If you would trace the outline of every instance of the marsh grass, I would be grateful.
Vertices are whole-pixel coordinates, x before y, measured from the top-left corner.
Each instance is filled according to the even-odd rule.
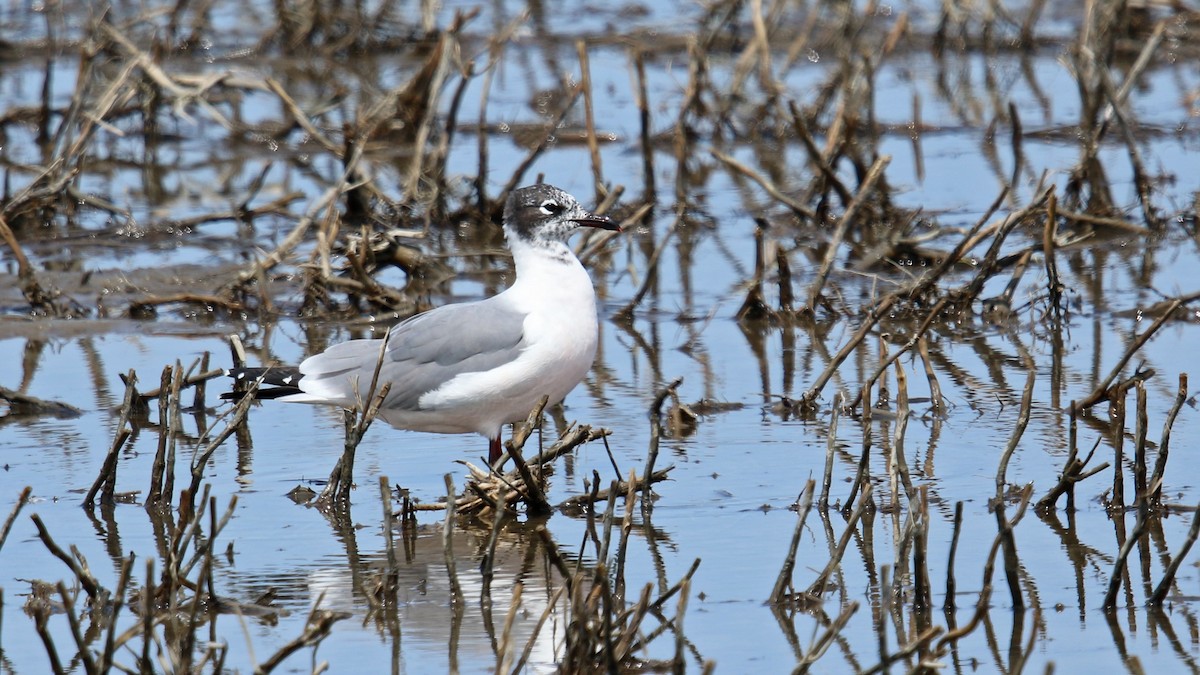
[[[538,158],[572,140],[586,145],[594,199],[628,226],[646,228],[629,263],[640,282],[613,321],[629,330],[657,283],[663,253],[708,225],[695,195],[707,176],[721,171],[741,194],[758,228],[736,318],[752,346],[782,327],[807,334],[826,365],[797,397],[778,397],[775,413],[822,424],[828,443],[822,480],[802,486],[794,537],[769,595],[770,609],[793,652],[797,672],[822,671],[835,647],[855,673],[962,668],[958,645],[980,630],[1007,672],[1019,672],[1045,634],[1044,609],[1022,563],[1016,526],[1031,512],[1055,533],[1076,512],[1078,487],[1112,471],[1104,502],[1120,545],[1106,572],[1105,612],[1146,603],[1156,625],[1171,626],[1163,607],[1200,527],[1198,510],[1165,497],[1173,426],[1189,396],[1185,373],[1154,445],[1145,384],[1160,374],[1130,365],[1165,327],[1187,319],[1197,293],[1161,298],[1091,392],[1059,408],[1069,417],[1070,439],[1060,475],[1039,477],[1040,490],[1010,483],[1007,472],[1030,418],[1035,384],[1052,377],[1022,348],[1015,359],[1026,378],[995,473],[993,540],[980,570],[954,562],[965,518],[956,503],[944,579],[930,572],[931,493],[905,461],[905,429],[914,412],[901,359],[920,361],[930,395],[926,414],[937,424],[950,407],[938,381],[958,373],[929,346],[931,332],[981,316],[998,326],[1031,316],[1038,332],[1057,346],[1076,306],[1058,263],[1117,234],[1141,240],[1195,234],[1196,207],[1167,194],[1171,178],[1151,172],[1131,99],[1148,69],[1197,55],[1186,26],[1200,17],[1181,8],[1118,2],[1086,2],[1069,39],[1039,33],[1046,2],[1029,3],[1020,17],[1001,3],[941,3],[931,32],[914,25],[906,12],[886,21],[877,3],[719,2],[707,4],[696,22],[658,40],[621,35],[637,109],[640,172],[614,184],[602,161],[602,97],[593,87],[589,55],[612,42],[601,35],[569,40],[577,61],[546,94],[541,121],[519,127],[524,156],[498,180],[488,143],[496,131],[488,117],[490,85],[528,15],[484,29],[473,11],[442,18],[431,1],[404,10],[312,2],[264,7],[257,24],[227,37],[206,12],[181,2],[142,15],[69,6],[87,19],[60,36],[49,13],[42,37],[7,45],[46,55],[46,91],[39,104],[0,110],[5,131],[31,124],[41,157],[37,163],[6,160],[0,231],[27,315],[86,318],[116,315],[151,320],[161,312],[210,313],[238,319],[403,317],[425,308],[427,289],[452,275],[440,245],[461,237],[484,265],[499,244],[493,227],[507,190],[526,181]],[[494,639],[495,672],[521,672],[553,616],[568,626],[554,639],[563,672],[710,671],[716,666],[684,632],[697,560],[679,580],[630,588],[626,552],[638,531],[653,542],[654,484],[668,478],[671,467],[657,468],[660,440],[692,433],[704,417],[679,400],[679,381],[658,372],[649,410],[650,438],[642,470],[614,465],[609,481],[594,472],[585,491],[551,505],[547,480],[582,443],[629,443],[583,423],[565,426],[547,448],[526,449],[544,414],[540,406],[515,432],[500,467],[469,464],[462,490],[448,474],[444,500],[419,499],[380,480],[388,565],[364,585],[369,617],[399,645],[396,532],[402,553],[413,550],[418,512],[440,511],[450,605],[460,623],[465,602],[508,609]],[[166,365],[156,389],[142,393],[131,369],[107,459],[83,501],[105,519],[123,501],[140,501],[158,524],[158,558],[123,558],[115,581],[101,582],[81,554],[34,513],[40,543],[66,566],[62,581],[33,580],[25,605],[53,672],[223,672],[241,622],[277,614],[269,602],[220,596],[218,542],[236,501],[220,515],[202,471],[222,442],[245,431],[252,395],[211,423],[205,383],[220,373],[204,359]],[[979,128],[997,180],[994,200],[970,226],[958,227],[936,212],[901,207],[885,140],[906,134],[924,173],[922,101],[915,97],[904,129],[881,124],[874,93],[881,68],[933,46],[934,80],[966,127]],[[280,236],[217,278],[149,290],[129,289],[92,303],[88,284],[42,268],[27,250],[68,233],[92,230],[95,219],[158,236],[230,220],[250,239],[263,223],[285,224]],[[249,179],[224,185],[228,207],[166,222],[138,223],[136,213],[88,190],[81,179],[123,169],[99,140],[108,134],[137,139],[135,159],[151,173],[173,127],[201,124],[215,147],[265,139],[283,151]],[[1062,49],[1078,91],[1043,94],[1078,97],[1079,119],[1069,129],[1031,129],[994,81],[966,83],[961,58],[1015,58],[1026,71],[1039,50]],[[546,583],[548,599],[523,642],[514,625],[530,599],[519,582],[508,597],[493,597],[490,584],[501,531],[520,523],[531,530],[529,547],[555,572]],[[316,503],[341,532],[349,532],[354,455],[391,383],[372,383],[371,395],[346,416],[345,451]],[[1189,534],[1138,598],[1129,571],[1132,554],[1165,539],[1161,519],[1175,511],[1192,518]],[[863,604],[848,597],[839,575],[856,554],[871,580],[870,611],[878,652],[856,651],[843,633]],[[367,76],[320,97],[341,59],[378,51],[394,55],[403,76],[382,89]],[[253,665],[267,673],[301,650],[315,652],[344,613],[321,609],[316,602],[300,633]],[[121,479],[148,484],[146,491],[116,492],[123,448],[138,432],[159,434],[151,475]],[[1027,145],[1050,135],[1070,137],[1078,156],[1061,186],[1032,165]],[[300,65],[254,74],[190,56],[206,40]],[[483,533],[482,592],[468,598],[454,539],[463,532]],[[652,100],[647,67],[660,57],[684,60],[675,108]],[[795,568],[802,535],[815,515],[829,547],[824,566],[811,572]],[[266,190],[274,162],[319,175],[322,191]],[[587,537],[570,555],[543,524],[550,518],[582,519]],[[828,62],[815,86],[800,93],[788,82],[804,55],[820,51]],[[471,181],[452,178],[450,151],[465,134],[476,140]],[[1122,205],[1109,176],[1113,147],[1122,150],[1136,200]],[[54,61],[77,59],[73,92],[63,101],[49,95]],[[9,414],[53,415],[69,409],[8,392]],[[875,341],[877,359],[853,387],[831,386]],[[581,245],[584,260],[596,270],[617,265],[606,238]],[[838,274],[838,262],[883,283],[865,298]],[[1011,612],[1013,631],[1002,657],[990,621],[994,612]],[[838,440],[839,419],[862,427],[859,450],[848,454]],[[459,119],[468,90],[480,92],[478,121]],[[968,621],[956,621],[961,588],[976,588]],[[0,547],[30,497],[26,488],[0,531]],[[1088,453],[1077,448],[1081,418],[1098,431]],[[397,289],[376,279],[390,267],[403,271],[408,285]],[[804,643],[796,629],[802,615],[821,627]],[[660,204],[663,173],[672,173],[674,203]],[[832,486],[834,464],[851,468],[849,485]],[[874,545],[875,527],[889,529],[893,550]],[[662,233],[649,226],[658,210],[672,214]],[[273,114],[251,124],[249,100]],[[197,417],[197,436],[184,433],[183,413]],[[942,620],[936,617],[935,588],[944,588]],[[186,453],[192,459],[177,485],[176,466]],[[847,328],[839,343],[830,338],[830,323]],[[1003,168],[999,148],[1007,145],[1013,166]],[[279,291],[296,280],[298,295]],[[1127,532],[1122,515],[1138,514]]]

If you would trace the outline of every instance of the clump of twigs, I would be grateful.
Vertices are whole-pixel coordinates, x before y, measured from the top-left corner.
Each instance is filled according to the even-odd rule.
[[[81,662],[88,673],[123,671],[188,673],[210,668],[219,673],[231,646],[228,640],[216,640],[218,615],[271,618],[285,611],[268,606],[269,598],[240,600],[217,594],[214,576],[219,566],[215,559],[219,537],[233,515],[237,501],[234,497],[221,515],[207,485],[202,482],[203,470],[216,448],[238,429],[253,398],[247,396],[232,409],[229,422],[215,435],[205,430],[192,449],[188,484],[174,497],[176,444],[182,435],[180,393],[184,387],[200,388],[206,377],[185,378],[181,364],[164,368],[160,389],[143,396],[138,394],[136,373],[125,374],[126,391],[114,440],[103,466],[84,502],[87,508],[113,509],[116,502],[130,501],[137,492],[115,493],[119,452],[133,433],[147,397],[159,399],[159,441],[145,507],[158,523],[160,560],[147,559],[140,578],[132,554],[122,560],[115,586],[100,580],[77,548],[63,549],[37,514],[31,516],[41,542],[71,572],[67,581],[47,582],[35,581],[26,605],[54,672],[65,672],[64,663]],[[319,604],[311,612],[302,633],[256,665],[256,672],[269,672],[298,650],[318,645],[346,614],[319,609]],[[67,621],[73,641],[70,645],[56,644],[49,623],[59,620]],[[0,534],[0,545],[29,494],[27,489]],[[202,387],[194,399],[204,415]],[[209,638],[201,638],[206,627]]]
[[[237,499],[232,499],[223,514],[218,515],[216,499],[205,486],[199,495],[183,489],[177,519],[165,514],[161,560],[147,559],[139,587],[134,556],[123,558],[115,586],[107,585],[94,575],[82,554],[73,545],[69,553],[63,550],[36,513],[32,517],[43,545],[68,567],[70,576],[67,582],[36,582],[24,608],[32,618],[54,672],[65,672],[64,663],[81,662],[88,673],[145,672],[192,673],[208,668],[220,673],[231,644],[216,638],[219,615],[272,617],[284,611],[252,599],[243,601],[217,594],[213,576],[218,566],[214,557],[219,536],[233,514]],[[328,636],[333,624],[347,615],[314,607],[301,634],[256,665],[256,672],[270,672],[297,650],[317,645]],[[51,621],[66,621],[73,639],[69,645],[56,644],[50,628]],[[233,631],[237,630],[235,622],[227,622]],[[207,626],[209,639],[201,638]]]
[[[819,499],[815,480],[808,479],[797,501],[798,520],[788,552],[769,596],[773,612],[796,654],[799,672],[812,670],[832,645],[845,642],[842,632],[861,605],[843,597],[836,617],[825,614],[825,594],[834,588],[852,537],[870,542],[876,514],[886,514],[894,540],[895,560],[880,565],[873,550],[865,549],[863,562],[873,571],[872,585],[880,618],[875,621],[880,653],[876,665],[858,668],[859,672],[876,672],[901,663],[911,669],[931,669],[956,652],[961,641],[987,622],[1000,570],[1010,606],[1021,622],[1025,608],[1033,608],[1029,639],[1010,655],[1013,664],[1028,660],[1043,624],[1037,589],[1024,570],[1017,547],[1017,526],[1029,509],[1034,485],[1011,486],[1007,478],[1008,467],[1019,446],[1034,408],[1035,369],[1026,353],[1027,378],[1009,441],[997,461],[995,497],[988,503],[996,519],[996,533],[986,558],[975,607],[964,625],[954,623],[959,584],[955,561],[964,518],[962,501],[955,505],[943,600],[949,624],[939,626],[931,614],[934,604],[928,552],[931,525],[928,488],[915,486],[903,450],[903,439],[910,414],[906,372],[896,365],[895,431],[888,441],[887,474],[874,476],[866,469],[875,444],[870,403],[862,412],[863,449],[842,515],[846,528],[836,537],[830,525],[830,474],[837,444],[839,400],[829,424],[828,457]],[[1171,429],[1187,396],[1187,377],[1181,375],[1175,403],[1167,413],[1155,463],[1150,468],[1146,383],[1153,373],[1139,372],[1115,385],[1102,385],[1112,406],[1110,443],[1115,451],[1112,467],[1132,466],[1135,503],[1128,507],[1123,499],[1127,478],[1122,470],[1114,470],[1108,501],[1122,544],[1114,562],[1102,606],[1109,611],[1117,608],[1122,587],[1127,602],[1134,602],[1127,566],[1132,553],[1152,537],[1162,541],[1162,518],[1174,507],[1161,502],[1161,489],[1169,454]],[[1071,418],[1070,445],[1066,466],[1060,479],[1034,507],[1043,520],[1057,528],[1056,502],[1066,493],[1068,513],[1075,509],[1074,490],[1078,483],[1109,468],[1109,462],[1088,468],[1096,447],[1080,460],[1076,445],[1076,404],[1067,408]],[[1165,557],[1158,582],[1150,584],[1149,570],[1143,570],[1146,606],[1159,608],[1175,588],[1175,575],[1200,534],[1200,506],[1182,508],[1192,514],[1192,524],[1177,553]],[[807,586],[798,588],[796,562],[806,522],[814,507],[820,515],[829,541],[829,559]],[[821,626],[807,646],[801,644],[794,626],[799,615],[811,615]],[[880,390],[874,406],[887,402],[886,383],[872,379],[863,387],[862,401],[870,400],[873,391]],[[1136,428],[1127,431],[1123,402],[1134,394]],[[1125,532],[1124,511],[1130,508],[1138,513],[1133,528]],[[1124,438],[1134,438],[1132,462],[1123,454]],[[881,348],[880,363],[893,363],[886,347]],[[894,640],[890,637],[889,623],[896,625]],[[877,489],[885,500],[877,505]],[[1014,646],[1020,630],[1014,625]]]
[[[463,462],[470,472],[465,490],[450,504],[446,502],[410,505],[415,511],[440,511],[451,507],[458,515],[479,518],[503,518],[515,516],[522,512],[532,519],[549,515],[556,510],[576,514],[595,508],[597,504],[615,499],[629,491],[648,492],[651,485],[667,479],[673,467],[654,469],[654,460],[657,454],[657,440],[661,433],[661,408],[666,392],[653,405],[653,424],[658,433],[653,435],[644,474],[640,476],[632,469],[626,478],[617,477],[610,488],[601,489],[598,475],[589,492],[570,497],[555,507],[547,499],[548,479],[554,472],[555,463],[585,443],[604,439],[607,448],[608,430],[573,424],[567,427],[550,447],[539,450],[535,457],[525,458],[525,445],[539,425],[547,402],[545,397],[532,411],[524,423],[516,425],[513,438],[505,444],[506,451],[496,466],[501,467],[510,460],[514,467],[502,473],[494,466],[484,470],[470,462]],[[609,453],[615,469],[617,464]]]

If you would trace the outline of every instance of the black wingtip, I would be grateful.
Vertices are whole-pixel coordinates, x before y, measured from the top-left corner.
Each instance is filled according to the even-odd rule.
[[[260,385],[254,395],[256,399],[267,400],[279,398],[290,395],[303,393],[297,384],[303,376],[295,366],[272,366],[270,367],[247,367],[226,369],[225,374],[235,380],[235,390],[220,394],[221,400],[240,400],[249,393],[246,389],[252,382],[260,381]]]

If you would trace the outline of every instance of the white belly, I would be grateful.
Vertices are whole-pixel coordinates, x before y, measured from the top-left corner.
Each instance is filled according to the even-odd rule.
[[[526,348],[515,361],[487,371],[462,374],[420,398],[420,410],[389,414],[385,419],[394,425],[417,430],[450,433],[475,432],[494,438],[504,424],[524,420],[542,396],[548,396],[551,404],[560,402],[587,375],[594,361],[598,340],[598,327],[594,291],[586,271],[572,258],[569,262],[547,268],[544,275],[541,269],[525,270],[514,286],[503,293],[504,301],[527,316],[523,325]]]

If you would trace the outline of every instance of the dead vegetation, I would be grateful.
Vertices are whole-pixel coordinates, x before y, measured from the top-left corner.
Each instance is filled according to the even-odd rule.
[[[1196,199],[1181,201],[1144,153],[1144,137],[1163,131],[1139,124],[1131,98],[1155,66],[1199,57],[1189,31],[1200,16],[1175,3],[1086,2],[1069,40],[1039,32],[1047,2],[1026,3],[1023,17],[999,3],[942,2],[932,32],[916,26],[906,12],[888,18],[878,3],[734,2],[710,2],[692,29],[664,37],[622,36],[641,124],[630,144],[643,170],[617,184],[604,172],[601,98],[593,88],[588,53],[613,47],[600,37],[570,43],[578,65],[558,64],[561,82],[539,95],[540,121],[509,128],[525,155],[498,173],[488,145],[497,132],[487,99],[505,54],[528,15],[484,29],[473,11],[440,17],[431,2],[401,9],[301,3],[240,35],[222,36],[208,13],[181,3],[144,16],[95,11],[74,35],[45,34],[46,75],[54,58],[78,58],[72,96],[0,111],[4,133],[36,141],[41,159],[0,157],[6,175],[0,231],[26,315],[77,318],[195,312],[268,322],[276,316],[334,319],[403,317],[426,307],[429,290],[453,275],[459,259],[486,271],[499,247],[495,222],[506,190],[529,181],[537,159],[560,143],[585,143],[597,203],[647,232],[634,243],[637,285],[613,319],[641,347],[635,323],[655,289],[664,252],[689,249],[708,227],[700,194],[715,174],[731,183],[758,227],[736,318],[753,346],[774,332],[806,335],[824,365],[797,395],[779,396],[773,412],[821,424],[828,442],[822,478],[802,487],[794,539],[770,595],[770,607],[801,671],[825,669],[835,648],[853,672],[963,668],[960,644],[982,632],[999,668],[1018,673],[1046,634],[1045,607],[1021,564],[1017,526],[1030,514],[1067,542],[1081,484],[1112,478],[1103,498],[1119,544],[1112,557],[1073,552],[1076,574],[1104,567],[1106,613],[1147,604],[1149,620],[1169,628],[1163,604],[1184,595],[1174,580],[1200,529],[1196,508],[1165,496],[1173,426],[1190,394],[1183,373],[1155,444],[1147,387],[1160,373],[1133,365],[1163,327],[1192,319],[1196,292],[1160,298],[1092,388],[1073,401],[1034,401],[1036,384],[1062,392],[1061,367],[1042,368],[1019,340],[1009,367],[1025,374],[1024,387],[1013,387],[1012,434],[996,464],[990,545],[982,569],[964,570],[954,559],[964,523],[962,501],[939,519],[936,495],[906,463],[905,426],[920,414],[940,425],[950,406],[939,382],[962,375],[929,343],[949,326],[1028,324],[1058,350],[1085,293],[1065,279],[1116,237],[1136,243],[1196,237]],[[382,480],[388,564],[363,587],[374,619],[399,645],[396,531],[403,551],[415,546],[417,513],[441,511],[451,607],[471,602],[507,607],[506,622],[493,633],[496,672],[520,672],[551,617],[567,623],[556,652],[563,672],[711,670],[714,664],[683,631],[696,563],[678,580],[627,593],[626,553],[637,532],[654,542],[652,486],[672,469],[656,468],[659,441],[694,431],[702,406],[679,403],[677,381],[654,392],[645,466],[592,474],[588,490],[552,505],[548,487],[553,472],[584,442],[611,442],[607,430],[572,424],[536,453],[525,448],[544,411],[515,432],[502,470],[466,463],[469,477],[460,492],[448,478],[446,500],[417,499]],[[133,500],[144,505],[162,532],[158,560],[123,559],[115,582],[101,582],[76,550],[64,551],[35,514],[40,542],[67,566],[69,582],[35,582],[25,604],[53,671],[221,672],[233,641],[219,641],[218,616],[270,617],[270,600],[221,596],[216,541],[234,506],[219,517],[201,469],[230,437],[243,444],[249,397],[211,424],[204,383],[219,373],[204,360],[164,367],[157,387],[142,393],[132,369],[105,465],[83,500],[90,512]],[[943,130],[924,124],[919,97],[905,126],[882,122],[877,77],[893,61],[915,55],[931,59],[932,78],[964,128],[981,130],[978,151],[992,163],[996,185],[989,206],[965,224],[935,210],[902,206],[887,141],[911,142],[917,177],[924,173],[924,141]],[[90,274],[38,268],[52,242],[100,231],[96,223],[154,241],[229,221],[238,228],[239,263],[218,279],[147,287],[112,279],[94,303]],[[85,182],[135,163],[154,173],[182,127],[197,128],[214,144],[272,149],[249,178],[207,155],[196,171],[220,177],[221,204],[196,215],[140,221],[153,210],[127,207]],[[452,539],[463,531],[487,532],[481,575],[490,580],[500,532],[518,522],[560,517],[584,519],[588,537],[574,554],[564,553],[547,526],[534,526],[531,546],[554,571],[535,630],[519,641],[513,625],[528,599],[519,583],[508,597],[466,596]],[[1067,128],[1034,128],[996,81],[969,82],[970,59],[1012,59],[1038,98],[1032,59],[1047,48],[1061,50],[1075,85],[1080,118]],[[1071,429],[1060,475],[1015,486],[1006,473],[1036,405],[1062,411]],[[345,452],[315,503],[341,531],[348,531],[354,452],[375,416],[369,401],[347,416]],[[862,605],[837,578],[853,555],[871,579],[871,617],[879,652],[857,653],[843,633]],[[117,491],[122,451],[139,433],[157,433],[156,459],[144,490]],[[254,667],[266,673],[298,650],[314,649],[343,615],[316,605],[302,632]],[[678,107],[666,111],[651,100],[646,65],[667,56],[684,60]],[[1048,138],[1074,138],[1079,157],[1062,178],[1034,165],[1028,145]],[[385,51],[402,63],[397,81],[337,69],[338,59]],[[818,517],[829,551],[820,570],[798,569],[797,550],[812,515]],[[11,415],[71,415],[70,407],[0,388]],[[304,68],[248,70],[235,55],[240,50],[269,59],[310,61]],[[800,91],[793,79],[806,54],[821,54],[823,79]],[[1169,550],[1162,520],[1177,511],[1192,519],[1188,536]],[[904,360],[919,364],[930,398],[914,411]],[[943,578],[936,578],[928,551],[931,534],[952,540]],[[582,258],[599,271],[616,266],[604,239],[586,244]],[[1008,652],[1001,656],[990,613],[1013,614]],[[1126,204],[1112,183],[1114,156],[1121,159],[1135,198]],[[846,452],[837,428],[849,422],[862,431],[857,452]],[[473,138],[473,166],[450,160],[463,137]],[[279,174],[307,176],[319,191],[292,190]],[[863,356],[865,377],[846,385],[846,364]],[[0,548],[29,496],[25,491],[0,532]],[[975,609],[959,624],[960,588],[969,589]],[[461,116],[467,92],[478,93],[476,121]],[[1129,566],[1136,551],[1145,584],[1139,597]],[[1091,449],[1080,452],[1079,422],[1096,433]],[[392,267],[403,273],[403,288],[378,281]],[[192,56],[206,42],[224,56],[207,61]],[[891,551],[872,538],[876,527],[890,529]],[[832,484],[835,466],[853,474],[843,487]],[[181,443],[192,459],[176,483]],[[193,413],[199,433],[189,438],[181,419]],[[48,626],[66,621],[67,645]],[[847,328],[837,344],[828,338],[833,324]],[[139,139],[112,153],[110,139]],[[805,645],[799,625],[818,625]],[[865,292],[848,275],[873,279]],[[1194,630],[1191,607],[1179,611]]]

